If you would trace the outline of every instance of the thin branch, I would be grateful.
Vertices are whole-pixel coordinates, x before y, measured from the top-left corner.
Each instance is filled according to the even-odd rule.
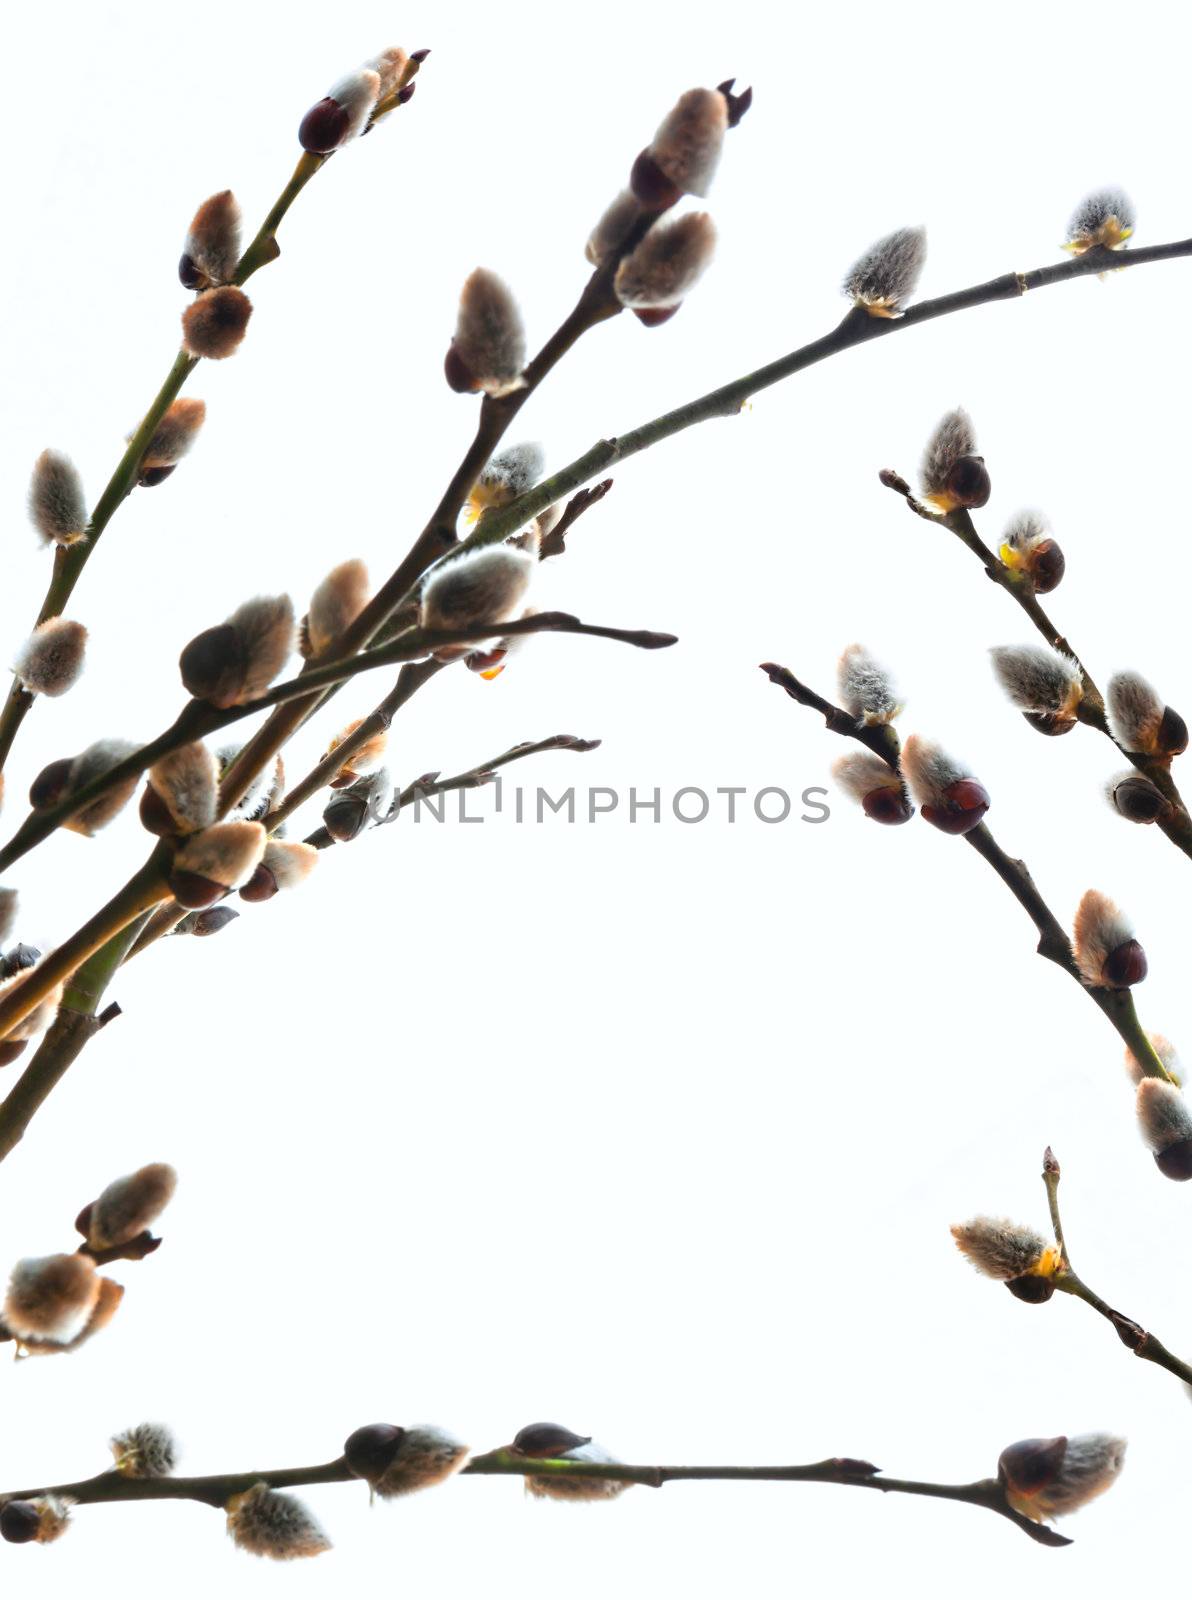
[[[543,538],[540,545],[540,559],[544,560],[565,553],[566,546],[565,541],[567,535],[581,516],[606,497],[613,487],[613,480],[609,478],[593,486],[580,490],[571,498],[555,526]]]
[[[671,1481],[773,1482],[830,1484],[947,1500],[987,1509],[1005,1518],[1040,1545],[1066,1547],[1073,1541],[1021,1515],[1008,1504],[997,1478],[955,1485],[883,1477],[869,1462],[840,1457],[792,1466],[661,1466],[530,1458],[505,1448],[469,1460],[458,1476],[592,1478],[658,1488]],[[112,1470],[87,1479],[0,1494],[0,1503],[54,1496],[82,1505],[137,1501],[192,1500],[222,1510],[232,1498],[263,1482],[276,1490],[357,1481],[342,1457],[313,1467],[276,1469],[194,1477],[131,1478]]]
[[[1136,1322],[1113,1308],[1089,1287],[1074,1271],[1068,1253],[1059,1212],[1058,1191],[1061,1173],[1059,1164],[1050,1148],[1045,1152],[1042,1177],[1046,1188],[1055,1238],[1063,1261],[1063,1267],[1053,1280],[1055,1288],[1081,1300],[1110,1322],[1122,1343],[1137,1357],[1155,1363],[1187,1384],[1192,1385],[1192,1366],[1177,1357],[1153,1335]]]
[[[176,398],[200,360],[181,350],[128,445],[94,508],[84,538],[68,548],[59,546],[55,551],[51,579],[37,618],[37,624],[62,613],[101,537],[117,510],[135,487],[142,458],[168,408]],[[331,158],[329,154],[303,153],[292,175],[239,262],[234,282],[242,287],[257,271],[280,255],[275,234],[291,205],[316,172]],[[5,764],[20,727],[35,698],[15,679],[0,714],[0,772]],[[418,72],[420,63],[410,61],[401,80],[403,86]]]
[[[1078,721],[1101,732],[1128,762],[1149,779],[1169,803],[1171,813],[1154,819],[1161,832],[1186,855],[1192,857],[1192,816],[1172,776],[1168,760],[1125,749],[1113,736],[1107,718],[1103,694],[1079,655],[1039,603],[1031,583],[1012,570],[982,540],[967,509],[961,508],[946,515],[937,514],[916,498],[907,481],[892,469],[884,469],[878,476],[883,485],[900,495],[914,514],[951,532],[981,563],[987,576],[1015,600],[1047,644],[1071,658],[1079,670],[1083,681],[1083,697],[1075,714]]]
[[[1025,863],[1006,854],[983,821],[962,837],[982,857],[1006,885],[1034,923],[1038,936],[1037,953],[1063,970],[1100,1009],[1136,1059],[1145,1075],[1172,1081],[1138,1018],[1131,990],[1087,986],[1074,959],[1068,934],[1042,897]],[[876,729],[860,725],[843,709],[830,703],[805,686],[786,669],[769,662],[761,670],[796,700],[821,712],[830,731],[863,744],[881,758],[901,779],[899,739],[891,725]]]

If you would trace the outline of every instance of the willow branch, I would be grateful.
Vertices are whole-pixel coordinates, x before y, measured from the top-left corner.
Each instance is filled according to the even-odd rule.
[[[1144,1074],[1172,1081],[1138,1018],[1131,990],[1087,986],[1074,959],[1068,934],[1040,893],[1025,863],[1006,854],[983,821],[962,837],[997,874],[1029,916],[1038,934],[1037,953],[1064,971],[1098,1007],[1137,1060]],[[794,699],[821,712],[830,731],[867,746],[901,778],[900,743],[892,726],[873,728],[860,725],[844,709],[822,699],[785,668],[769,662],[761,669]]]
[[[1125,760],[1146,776],[1167,800],[1172,812],[1155,820],[1161,832],[1184,853],[1192,858],[1192,816],[1171,774],[1169,761],[1126,749],[1114,738],[1107,718],[1103,694],[1082,659],[1039,602],[1030,581],[1013,572],[981,538],[967,509],[961,508],[946,515],[937,514],[917,499],[905,479],[889,468],[878,474],[881,482],[904,499],[909,509],[920,518],[947,529],[980,561],[988,577],[1015,601],[1047,644],[1071,658],[1082,675],[1083,695],[1075,714],[1077,721],[1098,731],[1111,742]]]
[[[1136,1322],[1113,1308],[1089,1287],[1076,1273],[1071,1264],[1059,1211],[1058,1191],[1061,1174],[1060,1166],[1049,1146],[1044,1156],[1042,1177],[1046,1188],[1054,1234],[1063,1264],[1053,1280],[1055,1288],[1071,1295],[1091,1307],[1109,1322],[1121,1341],[1135,1356],[1158,1365],[1187,1384],[1192,1385],[1192,1366],[1177,1357],[1159,1340]]]
[[[505,1448],[469,1460],[458,1476],[494,1477],[593,1478],[657,1488],[667,1483],[684,1481],[813,1483],[830,1484],[953,1501],[989,1510],[1007,1519],[1038,1544],[1063,1548],[1073,1541],[1021,1515],[1007,1503],[1001,1484],[994,1478],[956,1485],[884,1477],[869,1462],[839,1457],[797,1466],[662,1466],[530,1458]],[[192,1500],[221,1510],[234,1497],[262,1483],[281,1490],[346,1482],[358,1482],[342,1458],[313,1466],[190,1477],[130,1478],[112,1470],[84,1480],[0,1493],[0,1502],[55,1496],[83,1505],[124,1502]]]

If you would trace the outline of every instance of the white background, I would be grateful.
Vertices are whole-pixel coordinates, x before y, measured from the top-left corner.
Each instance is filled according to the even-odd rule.
[[[827,1584],[844,1593],[1118,1591],[1183,1556],[1189,1403],[1173,1377],[1133,1359],[1077,1302],[1024,1307],[957,1258],[947,1225],[982,1210],[1045,1223],[1039,1156],[1049,1140],[1062,1159],[1070,1247],[1084,1276],[1185,1355],[1192,1349],[1186,1192],[1162,1181],[1138,1140],[1118,1043],[1092,1004],[1034,953],[1031,926],[967,846],[922,825],[879,830],[837,796],[828,824],[576,822],[401,825],[327,857],[303,892],[254,909],[214,942],[166,944],[119,977],[123,1017],[85,1054],[0,1175],[3,1260],[68,1247],[74,1211],[116,1173],[162,1158],[182,1173],[159,1256],[113,1269],[129,1289],[114,1327],[77,1357],[13,1366],[3,1377],[0,1486],[99,1471],[109,1432],[150,1416],[173,1425],[192,1473],[326,1460],[358,1423],[436,1419],[486,1449],[542,1417],[594,1434],[627,1460],[764,1462],[860,1453],[900,1476],[977,1478],[1016,1437],[1109,1428],[1132,1440],[1120,1486],[1067,1527],[1077,1545],[1052,1553],[973,1509],[823,1487],[677,1485],[592,1508],[526,1502],[518,1483],[476,1479],[370,1512],[363,1486],[310,1491],[336,1551],[292,1568],[253,1562],[199,1505],[85,1508],[62,1544],[5,1554],[47,1596],[166,1583],[175,1595],[392,1593],[780,1595]],[[928,223],[927,294],[1055,260],[1070,209],[1090,187],[1121,182],[1137,201],[1141,244],[1188,234],[1183,55],[1158,7],[1067,5],[998,14],[923,5],[773,13],[757,4],[572,11],[543,5],[277,6],[63,5],[27,9],[9,43],[1,637],[12,653],[30,625],[49,567],[23,517],[29,466],[48,443],[74,455],[94,500],[172,357],[185,298],[173,269],[193,206],[230,183],[254,228],[293,166],[297,120],[343,70],[390,42],[434,48],[411,109],[329,164],[285,221],[281,258],[250,285],[256,311],[243,351],[191,379],[210,416],[190,461],[120,511],[69,608],[94,634],[84,683],[29,719],[11,764],[5,835],[38,768],[103,733],[148,738],[178,710],[178,648],[253,592],[307,594],[334,561],[361,554],[380,582],[416,534],[470,436],[475,407],[440,378],[460,282],[480,262],[514,284],[538,344],[584,282],[586,233],[678,92],[734,74],[757,91],[712,192],[720,258],[676,321],[651,333],[626,316],[592,334],[522,414],[551,465],[827,330],[843,312],[837,282],[857,252],[895,225]],[[549,599],[596,621],[675,630],[680,646],[651,656],[592,639],[537,640],[494,685],[459,670],[438,677],[395,726],[391,763],[404,780],[562,730],[605,739],[600,751],[515,768],[527,786],[806,788],[844,748],[756,671],[776,657],[829,693],[838,649],[859,637],[897,668],[913,726],[966,756],[994,794],[990,823],[1066,920],[1090,883],[1124,902],[1151,954],[1143,1020],[1188,1042],[1186,863],[1154,832],[1121,823],[1100,795],[1114,752],[1091,731],[1045,743],[1002,701],[984,652],[1029,633],[965,551],[910,516],[875,480],[884,464],[909,472],[940,413],[966,404],[994,475],[987,538],[1022,504],[1046,508],[1070,565],[1050,608],[1098,677],[1135,665],[1185,708],[1187,263],[1173,262],[947,318],[841,357],[630,463],[543,579]],[[143,856],[133,812],[93,842],[63,833],[20,870],[27,940],[60,940]],[[358,680],[332,717],[365,711],[384,687]],[[290,752],[302,773],[331,729],[319,723]]]

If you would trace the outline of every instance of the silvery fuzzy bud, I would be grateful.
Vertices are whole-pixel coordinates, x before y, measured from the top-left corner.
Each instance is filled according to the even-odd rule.
[[[183,347],[189,356],[214,360],[226,359],[235,353],[244,338],[253,309],[251,301],[239,287],[226,285],[201,292],[182,315]]]
[[[54,804],[78,792],[87,785],[104,776],[139,748],[128,740],[102,739],[96,741],[74,758],[63,758],[46,766],[32,784],[29,793],[30,804],[36,809]],[[112,821],[129,801],[137,786],[139,775],[134,773],[126,776],[63,823],[66,829],[90,837]]]
[[[706,196],[717,169],[729,120],[729,101],[721,91],[698,88],[685,92],[660,124],[651,143],[636,160],[631,175],[631,189],[645,206],[659,210],[673,204],[683,194]]]
[[[36,1542],[44,1544],[53,1542],[67,1530],[72,1502],[65,1497],[48,1495],[29,1500],[10,1500],[0,1507],[0,1536],[7,1542],[19,1543]]]
[[[1143,1076],[1137,1085],[1136,1108],[1141,1134],[1151,1151],[1160,1170],[1164,1175],[1177,1181],[1192,1180],[1192,1115],[1181,1089],[1159,1078]]]
[[[392,1498],[437,1485],[457,1471],[467,1457],[468,1447],[446,1431],[430,1425],[403,1428],[385,1423],[358,1428],[345,1442],[344,1455],[350,1469],[368,1482],[374,1493],[383,1498]]]
[[[1064,248],[1075,254],[1083,254],[1096,247],[1119,250],[1133,234],[1136,220],[1133,204],[1125,193],[1117,188],[1106,188],[1089,194],[1080,202],[1069,221]]]
[[[1188,744],[1188,728],[1183,718],[1164,702],[1148,681],[1135,671],[1122,671],[1112,676],[1107,687],[1106,710],[1111,734],[1120,747],[1130,752],[1168,758],[1183,752]]]
[[[62,453],[47,449],[37,458],[29,489],[28,504],[30,519],[46,544],[72,545],[84,539],[89,522],[81,477],[71,460]]]
[[[281,671],[293,649],[295,629],[292,605],[288,596],[259,597],[244,603],[222,624],[202,632],[189,642],[178,659],[183,685],[191,695],[223,709],[259,698]]]
[[[379,78],[378,103],[383,102],[391,97],[397,89],[399,82],[411,59],[406,50],[400,47],[390,47],[364,64],[365,69],[376,72]]]
[[[210,197],[198,208],[190,225],[179,265],[179,276],[186,289],[199,290],[233,283],[240,256],[241,210],[231,190],[224,190]]]
[[[1090,888],[1081,899],[1074,922],[1073,953],[1083,979],[1089,986],[1126,989],[1141,981],[1147,976],[1147,962],[1144,950],[1135,937],[1129,920],[1115,903],[1099,891]]]
[[[82,673],[88,631],[82,624],[58,616],[49,618],[38,626],[19,651],[14,666],[14,671],[24,688],[31,693],[54,697],[64,694],[77,682]]]
[[[382,768],[374,773],[362,776],[335,794],[324,809],[323,823],[332,838],[341,843],[353,841],[371,825],[388,815],[393,800],[394,786],[387,769]]]
[[[286,1560],[314,1556],[331,1548],[330,1542],[317,1522],[303,1504],[293,1496],[275,1491],[263,1482],[230,1499],[227,1506],[227,1530],[237,1547],[254,1554],[277,1560]]]
[[[300,124],[298,136],[301,146],[310,153],[326,154],[338,148],[363,132],[380,95],[382,80],[379,72],[370,68],[363,68],[345,76],[305,114]]]
[[[951,1232],[959,1250],[981,1274],[1004,1283],[1017,1298],[1034,1303],[1046,1301],[1054,1292],[1054,1278],[1064,1265],[1058,1246],[1051,1245],[1034,1230],[1007,1219],[976,1217],[965,1224],[953,1226]]]
[[[1105,792],[1110,803],[1119,815],[1134,823],[1149,824],[1166,818],[1173,812],[1171,804],[1151,780],[1132,768],[1108,780]]]
[[[12,1272],[4,1302],[3,1317],[8,1329],[19,1339],[40,1339],[62,1344],[70,1340],[86,1326],[99,1294],[100,1279],[89,1257],[76,1254],[59,1254],[41,1258],[28,1258],[18,1262]]]
[[[998,1475],[1011,1508],[1036,1521],[1067,1515],[1081,1508],[1110,1487],[1122,1468],[1127,1441],[1103,1432],[1066,1438],[1023,1440],[1005,1449],[998,1461]]]
[[[842,286],[843,293],[858,307],[875,317],[896,318],[904,314],[904,302],[914,293],[926,260],[927,247],[925,227],[899,229],[874,243],[851,267]]]
[[[151,1228],[172,1199],[176,1189],[177,1175],[173,1167],[164,1163],[152,1163],[113,1181],[80,1214],[77,1224],[91,1250],[101,1251],[126,1244]]]
[[[303,627],[304,655],[316,657],[322,655],[356,620],[367,605],[371,591],[368,570],[363,561],[351,558],[331,570],[314,591]]]
[[[222,822],[188,838],[175,855],[169,879],[169,887],[178,903],[190,909],[204,909],[252,875],[260,861],[266,844],[266,830],[257,822]]]
[[[279,801],[284,791],[285,775],[283,757],[279,754],[270,765],[251,779],[248,787],[235,803],[227,814],[226,820],[240,820],[257,821],[263,818]],[[221,784],[243,747],[238,745],[219,747],[216,752]]]
[[[949,834],[967,834],[980,823],[990,806],[990,797],[984,786],[936,744],[913,733],[903,745],[901,759],[902,772],[925,820]]]
[[[251,877],[239,890],[240,897],[248,903],[265,902],[282,890],[297,887],[310,875],[319,859],[319,851],[313,846],[305,843],[271,839],[266,845],[262,859]]]
[[[113,1437],[110,1441],[116,1471],[124,1477],[136,1479],[155,1479],[169,1476],[173,1472],[177,1459],[177,1447],[173,1436],[164,1425],[153,1423],[143,1423]]]
[[[488,510],[508,505],[535,485],[541,477],[545,462],[542,446],[535,442],[524,442],[499,452],[486,465],[470,491],[466,507],[466,519],[474,523]]]
[[[1185,1085],[1185,1073],[1176,1047],[1169,1039],[1159,1033],[1147,1031],[1146,1036],[1152,1048],[1170,1077],[1179,1088]],[[1131,1050],[1125,1052],[1125,1063],[1127,1072],[1136,1085],[1142,1082],[1147,1076],[1142,1066]]]
[[[479,267],[466,280],[461,293],[454,336],[445,360],[445,375],[450,387],[457,392],[482,391],[491,397],[499,397],[524,387],[523,371],[526,361],[525,334],[520,311],[509,288],[495,273]]]
[[[521,608],[538,562],[537,550],[530,551],[505,542],[468,549],[445,559],[431,569],[423,584],[420,603],[419,626],[426,631],[447,630],[494,623],[494,632],[499,632],[499,624],[512,619]],[[469,653],[479,641],[444,646],[433,652],[438,660],[450,660]]]
[[[862,645],[855,643],[846,648],[839,659],[837,669],[837,681],[842,702],[849,713],[859,724],[867,726],[890,723],[900,711],[901,706],[891,675]]]
[[[927,445],[921,466],[924,495],[928,502],[946,514],[961,508],[979,508],[987,503],[991,490],[990,479],[982,457],[976,454],[976,441],[971,419],[963,409],[957,408],[941,420]]]
[[[1046,521],[1038,511],[1025,510],[1016,514],[1006,526],[999,554],[1004,565],[1028,579],[1035,593],[1049,593],[1058,586],[1064,575],[1066,564],[1062,549],[1050,534]]]
[[[1083,676],[1077,663],[1069,656],[1047,646],[1025,645],[1018,647],[993,647],[990,652],[996,677],[1012,704],[1021,711],[1034,713],[1065,721],[1075,721],[1077,710],[1083,698]]]
[[[643,207],[631,190],[623,190],[609,205],[595,226],[585,248],[586,259],[594,266],[599,267],[621,250],[643,215]]]
[[[838,785],[861,806],[867,817],[885,824],[896,825],[908,821],[914,814],[914,807],[898,774],[877,756],[865,751],[855,751],[840,757],[832,765],[832,775]]]
[[[378,728],[357,748],[345,757],[343,764],[330,782],[330,787],[337,789],[350,787],[363,774],[369,773],[379,764],[386,750],[388,736],[386,728]],[[337,733],[320,759],[326,760],[361,728],[365,719],[359,718],[353,720]]]
[[[151,487],[163,482],[190,450],[205,420],[207,404],[199,398],[181,398],[173,402],[163,416],[150,440],[138,468],[138,486]]]
[[[672,220],[657,223],[619,264],[614,280],[614,290],[619,300],[649,326],[665,320],[655,314],[666,310],[673,314],[704,273],[714,254],[717,235],[712,219],[707,213],[691,212]]]
[[[195,832],[212,825],[216,819],[219,779],[216,758],[207,746],[199,742],[192,742],[163,757],[150,767],[140,810],[141,821],[148,830],[162,836],[182,835]]]
[[[617,1458],[590,1437],[577,1435],[555,1424],[535,1423],[521,1429],[513,1441],[512,1450],[530,1458],[582,1461],[604,1464],[617,1464]],[[567,1500],[599,1500],[615,1498],[632,1485],[627,1482],[604,1478],[561,1475],[526,1476],[525,1488],[534,1497]]]
[[[0,886],[0,945],[6,942],[11,935],[15,925],[19,904],[18,892],[14,889]]]

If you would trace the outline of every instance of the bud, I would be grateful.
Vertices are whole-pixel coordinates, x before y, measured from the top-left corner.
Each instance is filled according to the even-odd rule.
[[[1045,715],[1058,721],[1076,721],[1076,713],[1083,697],[1083,678],[1080,668],[1072,658],[1046,646],[1027,645],[1019,647],[994,647],[990,652],[996,677],[1013,705],[1021,711]]]
[[[336,566],[322,581],[313,593],[303,629],[304,655],[316,657],[322,655],[355,621],[368,603],[371,591],[367,567],[360,559],[351,559]]]
[[[535,485],[542,475],[545,459],[541,445],[535,442],[526,442],[506,449],[490,459],[470,491],[466,508],[467,521],[474,524],[487,510],[507,506]]]
[[[85,538],[89,520],[80,475],[71,460],[63,454],[47,449],[37,458],[30,485],[28,499],[29,516],[42,539],[46,544],[72,545]]]
[[[379,80],[377,99],[379,103],[388,100],[397,90],[399,82],[410,61],[408,53],[402,47],[390,47],[374,58],[364,64],[366,70],[377,72]]]
[[[920,807],[923,818],[946,833],[959,835],[970,832],[980,823],[990,806],[990,796],[983,786],[936,744],[913,733],[903,745],[901,763],[903,775]]]
[[[285,665],[294,645],[294,611],[287,595],[255,598],[241,605],[224,624],[205,630],[189,642],[178,659],[183,685],[192,696],[224,709],[259,698]]]
[[[1037,731],[1046,736],[1051,737],[1061,736],[1070,733],[1077,725],[1077,719],[1057,716],[1048,713],[1022,712],[1023,720]]]
[[[998,1460],[998,1477],[1003,1486],[1009,1506],[1034,1521],[1056,1518],[1076,1511],[1110,1487],[1122,1468],[1127,1441],[1107,1434],[1099,1433],[1065,1438],[1023,1440],[1005,1449]]]
[[[387,731],[382,727],[366,739],[364,743],[347,757],[338,772],[330,781],[330,788],[347,788],[363,774],[368,773],[378,765],[384,754],[387,744]],[[333,739],[320,760],[325,760],[360,729],[365,719],[355,719],[343,728]]]
[[[21,1543],[32,1542],[51,1543],[62,1535],[67,1528],[72,1502],[62,1496],[42,1496],[32,1500],[15,1500],[6,1502],[0,1509],[0,1535],[6,1542]]]
[[[959,1250],[981,1274],[1004,1283],[1017,1298],[1034,1304],[1049,1300],[1054,1291],[1054,1279],[1064,1266],[1061,1251],[1033,1230],[1007,1219],[976,1217],[966,1224],[953,1226],[951,1232]]]
[[[163,757],[150,768],[140,810],[141,822],[151,832],[163,836],[188,834],[210,826],[216,821],[218,794],[218,770],[215,757],[205,744],[193,742]]]
[[[868,726],[891,723],[901,708],[891,676],[885,667],[875,660],[862,645],[856,643],[847,647],[839,659],[837,667],[837,682],[843,704],[859,725]]]
[[[102,739],[95,742],[74,758],[63,758],[47,765],[30,786],[29,803],[36,809],[54,804],[78,792],[86,785],[104,776],[139,748],[130,742],[116,739]],[[133,773],[123,778],[62,824],[65,828],[88,837],[99,831],[115,818],[127,803],[137,787],[140,775]]]
[[[614,290],[621,303],[637,313],[677,309],[711,262],[716,243],[716,229],[708,213],[690,212],[671,221],[657,223],[621,262],[614,278]]]
[[[12,1272],[4,1302],[3,1319],[10,1331],[19,1339],[44,1339],[59,1344],[67,1343],[85,1327],[98,1298],[100,1279],[91,1260],[79,1254],[59,1254],[41,1258],[27,1258],[17,1263]]]
[[[14,889],[0,886],[0,945],[7,941],[11,934],[15,925],[19,904],[18,892]]]
[[[254,1554],[278,1560],[286,1560],[314,1556],[331,1548],[330,1542],[319,1525],[301,1502],[292,1496],[274,1491],[262,1482],[245,1492],[234,1496],[227,1504],[227,1530],[237,1547]]]
[[[42,953],[39,949],[19,942],[0,958],[0,980],[5,980],[34,966],[41,959]]]
[[[344,77],[318,102],[303,117],[298,133],[299,142],[309,153],[326,154],[338,148],[363,132],[381,91],[382,80],[379,71],[363,68]]]
[[[225,190],[210,197],[199,208],[191,222],[179,266],[179,277],[185,287],[194,291],[233,283],[240,256],[240,208],[231,190]]]
[[[1169,758],[1184,751],[1188,743],[1188,730],[1183,718],[1170,707],[1165,705],[1153,687],[1138,672],[1124,671],[1112,675],[1107,688],[1106,709],[1111,734],[1120,747],[1129,752]]]
[[[1119,188],[1106,188],[1086,196],[1077,207],[1069,222],[1064,249],[1079,256],[1096,247],[1119,250],[1134,233],[1135,214],[1132,202]]]
[[[305,843],[271,839],[266,845],[262,859],[252,876],[240,889],[240,897],[247,902],[262,902],[270,899],[281,890],[296,887],[304,881],[314,869],[319,857],[319,851],[313,846]]]
[[[49,618],[38,626],[19,651],[14,667],[15,674],[29,693],[56,697],[64,694],[78,681],[83,669],[87,630],[82,624],[58,616]]]
[[[124,1477],[136,1479],[155,1479],[169,1476],[173,1472],[177,1458],[177,1446],[169,1430],[160,1424],[144,1423],[112,1438],[109,1443],[115,1462],[115,1470]]]
[[[226,820],[239,820],[258,821],[265,817],[280,799],[284,790],[285,773],[283,759],[279,753],[272,764],[254,777],[245,791],[228,812]],[[237,744],[217,748],[216,755],[221,783],[243,747]]]
[[[424,580],[421,592],[419,626],[429,632],[493,623],[497,633],[500,623],[513,618],[523,603],[537,564],[537,550],[531,552],[505,542],[463,550],[434,565]],[[445,645],[434,652],[437,660],[448,661],[472,652],[476,643]]]
[[[1160,1170],[1164,1175],[1177,1181],[1192,1179],[1192,1116],[1180,1088],[1159,1078],[1143,1076],[1137,1084],[1136,1109],[1142,1137],[1150,1149]]]
[[[444,1430],[428,1425],[407,1428],[378,1424],[356,1430],[345,1443],[344,1456],[350,1469],[368,1482],[374,1493],[383,1498],[392,1498],[436,1485],[452,1475],[463,1463],[468,1453],[466,1446]]]
[[[914,814],[914,808],[899,775],[877,756],[868,752],[855,751],[838,758],[831,767],[833,778],[844,791],[861,806],[867,817],[891,825],[907,822]]]
[[[370,826],[387,816],[392,806],[394,787],[388,771],[382,768],[372,774],[362,776],[333,796],[323,811],[323,823],[332,838],[341,843],[352,841]]]
[[[575,1434],[563,1427],[548,1423],[535,1423],[520,1430],[510,1448],[515,1452],[531,1458],[568,1460],[615,1464],[617,1459],[591,1438]],[[631,1486],[626,1482],[600,1478],[587,1478],[575,1475],[526,1476],[525,1483],[528,1493],[540,1498],[597,1500],[614,1498]]]
[[[1048,593],[1055,589],[1063,578],[1066,564],[1062,549],[1050,534],[1045,520],[1038,511],[1021,511],[1007,524],[999,554],[1004,565],[1030,582],[1035,593]]]
[[[220,360],[231,356],[243,340],[253,308],[251,302],[241,289],[231,286],[224,286],[201,292],[182,315],[183,344],[187,353],[193,357]]]
[[[961,508],[979,508],[987,503],[991,490],[990,479],[981,456],[976,455],[976,442],[971,420],[966,412],[958,408],[942,418],[927,447],[920,467],[925,497],[929,503],[945,514]]]
[[[850,268],[842,287],[845,296],[852,299],[855,306],[875,317],[896,318],[904,314],[904,302],[913,294],[925,263],[927,247],[925,227],[899,229],[873,244]]]
[[[198,937],[208,937],[214,935],[239,918],[240,913],[232,907],[220,904],[203,911],[188,913],[174,929],[174,935],[192,935]]]
[[[152,436],[140,463],[138,483],[142,488],[154,486],[170,475],[179,461],[188,453],[205,420],[206,404],[202,400],[185,398],[174,401],[167,410]]]
[[[595,226],[585,248],[586,259],[595,267],[599,267],[619,253],[643,215],[642,205],[630,190],[624,190],[612,201]]]
[[[449,386],[457,392],[483,391],[491,397],[500,397],[525,386],[521,373],[526,363],[525,335],[521,315],[510,290],[495,273],[479,267],[467,278],[461,293],[454,336],[445,361],[445,373]]]
[[[100,1251],[124,1245],[148,1230],[168,1205],[176,1190],[177,1174],[171,1165],[154,1162],[114,1181],[81,1213],[78,1223],[90,1249]]]
[[[638,200],[652,209],[664,209],[674,204],[683,193],[706,197],[718,165],[729,120],[729,101],[721,91],[697,88],[683,94],[658,128],[650,145],[637,159],[631,173],[631,187]]]
[[[252,875],[263,856],[266,840],[265,829],[257,822],[221,822],[189,838],[176,853],[169,879],[169,887],[178,903],[190,909],[204,909]]]
[[[1083,896],[1077,910],[1074,926],[1073,947],[1074,956],[1084,982],[1090,986],[1123,989],[1142,981],[1147,976],[1147,960],[1142,947],[1135,938],[1129,921],[1113,901],[1097,890],[1091,888]]]
[[[1147,1032],[1146,1036],[1152,1048],[1170,1077],[1178,1087],[1184,1087],[1185,1075],[1177,1050],[1170,1040],[1159,1033]],[[1147,1076],[1141,1064],[1132,1052],[1127,1050],[1125,1054],[1125,1063],[1127,1072],[1136,1085],[1142,1082]]]
[[[1134,770],[1129,770],[1110,779],[1104,792],[1117,813],[1133,823],[1147,824],[1169,817],[1173,807],[1150,780]]]

